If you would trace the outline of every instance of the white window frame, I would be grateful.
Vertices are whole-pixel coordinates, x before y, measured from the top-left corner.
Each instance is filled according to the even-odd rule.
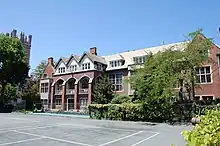
[[[82,70],[89,70],[90,68],[90,63],[86,63],[82,64]]]
[[[195,97],[199,97],[199,100],[203,100],[203,98],[201,97],[205,96],[209,96],[213,97],[213,101],[214,100],[216,99],[214,95],[215,94],[205,94],[201,95],[195,95]]]
[[[199,67],[199,75],[196,71],[196,80],[198,75],[199,77],[199,82],[196,81],[196,84],[212,84],[213,83],[212,76],[212,70],[211,65],[207,65],[205,66]],[[205,75],[205,78],[206,82],[201,82],[201,76],[204,75]],[[209,82],[207,82],[207,75],[210,75],[211,81]],[[210,69],[210,73],[206,73],[206,67],[209,67]],[[204,73],[201,73],[201,68],[204,68]]]
[[[220,74],[220,55],[217,55],[217,60],[218,64],[219,76]]]
[[[44,93],[48,93],[49,91],[49,83],[41,83],[41,91],[39,92]]]
[[[111,68],[112,67],[117,67],[122,66],[122,60],[114,60],[109,62]]]
[[[114,91],[118,92],[122,92],[124,90],[123,77],[123,73],[112,73],[110,74],[109,75],[109,80],[111,83],[113,87]],[[121,77],[121,79],[116,77],[118,76],[116,75],[120,75]],[[117,85],[119,88],[119,90],[117,90]]]
[[[65,73],[66,69],[65,71],[65,67],[61,67],[59,68],[58,69],[58,73]]]
[[[134,64],[141,64],[145,63],[146,57],[146,55],[142,56],[139,56],[133,57]]]
[[[77,70],[77,65],[72,65],[68,68],[70,68],[70,72],[78,71]]]

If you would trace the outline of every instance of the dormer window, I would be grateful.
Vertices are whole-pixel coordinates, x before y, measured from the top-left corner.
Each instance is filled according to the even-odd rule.
[[[110,67],[116,67],[124,65],[124,60],[113,60],[115,61],[110,61]]]
[[[136,56],[138,57],[133,57],[134,64],[143,64],[145,62],[146,58],[146,56]]]
[[[61,67],[58,69],[58,73],[65,73],[65,67]]]
[[[77,69],[77,65],[71,65],[70,68],[70,72],[76,71]]]
[[[82,70],[85,70],[90,69],[90,63],[86,63],[82,64]]]
[[[102,71],[103,69],[103,67],[101,63],[97,63],[96,65],[95,63],[95,69],[98,70]]]

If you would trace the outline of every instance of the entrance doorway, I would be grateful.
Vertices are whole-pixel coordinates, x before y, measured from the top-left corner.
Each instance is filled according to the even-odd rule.
[[[67,111],[71,111],[74,110],[74,98],[67,98]]]

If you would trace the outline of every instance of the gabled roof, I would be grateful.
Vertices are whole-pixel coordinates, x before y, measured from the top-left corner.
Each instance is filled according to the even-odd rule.
[[[56,69],[58,65],[61,61],[66,65],[66,64],[69,59],[67,58],[61,57],[58,61],[55,66]]]
[[[78,63],[79,63],[80,57],[80,56],[72,54],[69,58],[67,62],[66,63],[67,66],[70,62],[72,58]]]
[[[79,62],[80,63],[84,57],[85,56],[86,56],[93,62],[99,62],[105,64],[106,64],[106,62],[104,58],[100,56],[95,55],[88,52],[84,52],[84,53],[80,59]]]

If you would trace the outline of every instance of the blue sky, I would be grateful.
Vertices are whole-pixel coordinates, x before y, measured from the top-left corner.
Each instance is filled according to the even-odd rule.
[[[219,12],[220,0],[205,1],[197,0],[111,0],[27,0],[1,0],[0,17],[0,32],[9,32],[14,28],[19,31],[23,31],[27,34],[33,34],[33,40],[31,54],[31,69],[35,68],[41,60],[45,60],[52,55],[57,61],[60,56],[68,57],[72,54],[81,54],[85,51],[89,51],[89,47],[97,47],[99,55],[107,55],[120,52],[153,46],[160,45],[164,42],[166,44],[176,42],[183,41],[185,35],[202,27],[204,35],[214,38],[215,43],[220,44],[220,34],[217,33],[217,29],[220,25]]]

